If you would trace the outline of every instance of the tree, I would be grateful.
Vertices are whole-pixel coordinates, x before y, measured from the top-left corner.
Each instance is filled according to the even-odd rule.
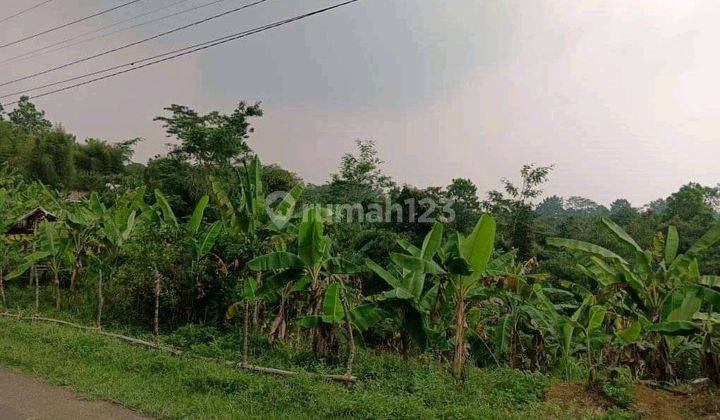
[[[713,224],[717,218],[717,214],[715,210],[720,199],[720,191],[716,188],[707,187],[696,183],[690,183],[683,186],[676,192],[670,195],[666,200],[666,208],[662,218],[665,225],[676,225],[681,238],[680,247],[682,251],[687,249],[697,240],[701,237],[709,225]],[[716,271],[720,266],[719,257],[716,253],[705,261],[702,267]]]
[[[665,218],[669,220],[675,218],[686,221],[698,218],[705,220],[711,220],[714,216],[714,210],[717,206],[720,199],[720,192],[718,188],[714,188],[703,186],[697,183],[690,183],[683,186],[676,192],[669,196],[666,200]]]
[[[536,213],[541,216],[559,216],[563,214],[565,210],[564,207],[564,201],[562,197],[556,195],[552,195],[554,196],[547,197],[537,205],[536,209]]]
[[[45,112],[37,109],[27,96],[22,96],[19,101],[15,109],[8,114],[9,120],[24,132],[31,134],[38,134],[44,131],[49,131],[52,127],[52,123],[45,119]]]
[[[639,215],[637,209],[633,208],[629,201],[625,199],[617,199],[611,203],[610,210],[610,218],[615,222],[625,227],[629,225],[631,221],[635,220]]]
[[[450,226],[463,233],[468,233],[480,216],[481,212],[480,203],[477,192],[477,187],[470,179],[456,178],[446,187],[445,197],[453,202],[452,207],[455,213],[455,217]]]
[[[240,238],[244,239],[250,246],[254,250],[252,254],[256,256],[261,254],[265,245],[262,241],[275,234],[282,236],[284,229],[291,228],[290,221],[294,213],[297,200],[302,193],[303,187],[299,184],[292,187],[289,192],[284,195],[278,204],[270,203],[266,204],[265,188],[263,184],[263,166],[258,157],[254,156],[248,164],[244,163],[243,170],[234,170],[235,180],[235,186],[241,188],[237,193],[238,199],[227,191],[227,187],[220,178],[211,178],[211,184],[215,197],[219,204],[222,217],[229,223],[230,230]],[[262,280],[262,270],[257,270],[256,281],[244,277],[242,298],[243,308],[243,363],[248,364],[249,305],[251,300],[255,300],[255,289]],[[284,319],[283,303],[273,328],[283,324]],[[227,310],[226,319],[237,313],[238,303],[236,302]],[[253,269],[248,262],[248,268]],[[271,209],[272,215],[267,211]]]
[[[287,170],[276,164],[272,164],[270,165],[264,165],[262,169],[262,179],[265,190],[269,193],[279,192],[283,191],[287,192],[298,185],[302,185],[303,181],[296,173]]]
[[[332,175],[331,185],[335,191],[334,197],[339,198],[341,203],[356,203],[365,204],[376,201],[391,188],[395,185],[391,178],[384,173],[382,169],[384,162],[379,157],[375,142],[371,140],[356,140],[357,154],[347,153],[342,157],[339,172]]]
[[[202,177],[198,170],[191,164],[177,157],[171,156],[166,157],[156,156],[149,161],[143,173],[144,183],[149,191],[160,190],[172,204],[174,212],[179,216],[185,216],[190,214],[194,204],[202,195]]]
[[[125,171],[127,166],[131,161],[134,151],[134,146],[143,139],[137,138],[112,144],[99,139],[90,138],[83,143],[75,143],[74,160],[75,168],[78,174],[74,187],[89,190],[100,190],[108,184],[114,184],[118,182],[120,177]]]
[[[249,120],[254,117],[261,117],[263,113],[259,103],[250,106],[241,101],[231,115],[226,115],[215,111],[205,115],[200,115],[195,111],[185,106],[174,104],[164,109],[171,113],[170,117],[157,116],[154,121],[162,121],[169,137],[174,137],[180,142],[172,148],[171,154],[186,160],[191,160],[203,167],[228,165],[239,161],[246,157],[251,150],[246,141],[253,130]]]
[[[523,165],[521,172],[521,184],[517,185],[505,178],[501,179],[504,191],[493,190],[488,193],[488,199],[484,204],[485,209],[497,216],[500,221],[501,231],[504,235],[508,246],[518,251],[518,258],[526,260],[534,256],[534,239],[536,227],[533,201],[542,194],[541,186],[546,182],[553,167],[549,166],[537,166],[533,164]]]
[[[573,215],[596,216],[603,216],[608,214],[609,210],[605,207],[588,198],[577,196],[572,196],[566,199],[566,212]]]
[[[51,131],[43,131],[30,139],[34,145],[30,152],[27,171],[30,177],[51,186],[58,188],[63,187],[67,188],[71,187],[75,180],[75,138],[59,129]]]

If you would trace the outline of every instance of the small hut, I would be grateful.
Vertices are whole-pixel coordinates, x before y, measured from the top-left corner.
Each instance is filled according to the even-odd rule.
[[[74,189],[76,190],[71,190],[68,194],[67,201],[71,203],[75,202],[79,202],[83,200],[81,199],[88,198],[90,195],[90,191],[86,189]]]
[[[45,220],[53,222],[58,221],[58,216],[48,211],[41,207],[38,207],[19,218],[9,229],[6,233],[10,240],[24,241],[36,233],[41,222]]]

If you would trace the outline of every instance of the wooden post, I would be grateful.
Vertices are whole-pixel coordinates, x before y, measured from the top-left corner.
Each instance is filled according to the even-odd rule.
[[[249,331],[248,333],[249,325],[249,303],[247,297],[245,297],[244,300],[243,328],[243,344],[242,365],[245,366],[248,364],[248,339]]]
[[[4,288],[4,273],[2,268],[0,268],[0,296],[2,300],[2,308],[3,312],[7,310],[5,293]]]
[[[34,278],[35,288],[35,313],[38,314],[39,312],[39,276],[36,269],[35,270],[35,266],[33,266],[32,269],[31,274]]]
[[[31,285],[34,277],[35,285],[35,313],[38,314],[39,312],[39,277],[36,270],[36,266],[34,263],[31,267]],[[33,238],[36,239],[38,231],[39,224],[36,218],[33,222]],[[33,240],[33,253],[37,246]]]
[[[161,290],[160,277],[160,273],[155,268],[154,279],[155,305],[154,307],[153,330],[153,335],[157,338],[159,334],[159,318],[160,296]]]
[[[348,339],[348,358],[346,362],[346,366],[345,377],[352,377],[352,369],[355,356],[355,346],[353,332],[353,327],[351,322],[347,302],[345,295],[342,300],[344,313],[346,321],[346,324],[349,336]]]
[[[101,323],[102,313],[104,301],[102,290],[103,277],[102,272],[102,268],[98,272],[97,290],[98,304],[96,320],[96,326],[99,330],[101,327]]]

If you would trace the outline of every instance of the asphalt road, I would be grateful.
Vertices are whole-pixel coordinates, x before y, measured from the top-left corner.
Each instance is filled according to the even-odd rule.
[[[90,401],[84,400],[68,389],[50,384],[44,381],[16,373],[4,367],[0,367],[0,419],[7,420],[50,419],[56,420],[77,419],[147,419],[132,410],[103,401]]]

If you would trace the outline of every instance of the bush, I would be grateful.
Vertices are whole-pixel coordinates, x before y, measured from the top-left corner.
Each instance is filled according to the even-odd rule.
[[[174,346],[182,348],[189,348],[195,345],[202,344],[207,344],[215,340],[220,335],[216,328],[209,326],[190,324],[177,329],[167,337],[167,342]]]
[[[628,368],[616,368],[611,373],[611,379],[604,382],[601,388],[603,395],[615,406],[621,408],[627,408],[634,402],[635,398],[634,392],[632,388],[633,378]]]

